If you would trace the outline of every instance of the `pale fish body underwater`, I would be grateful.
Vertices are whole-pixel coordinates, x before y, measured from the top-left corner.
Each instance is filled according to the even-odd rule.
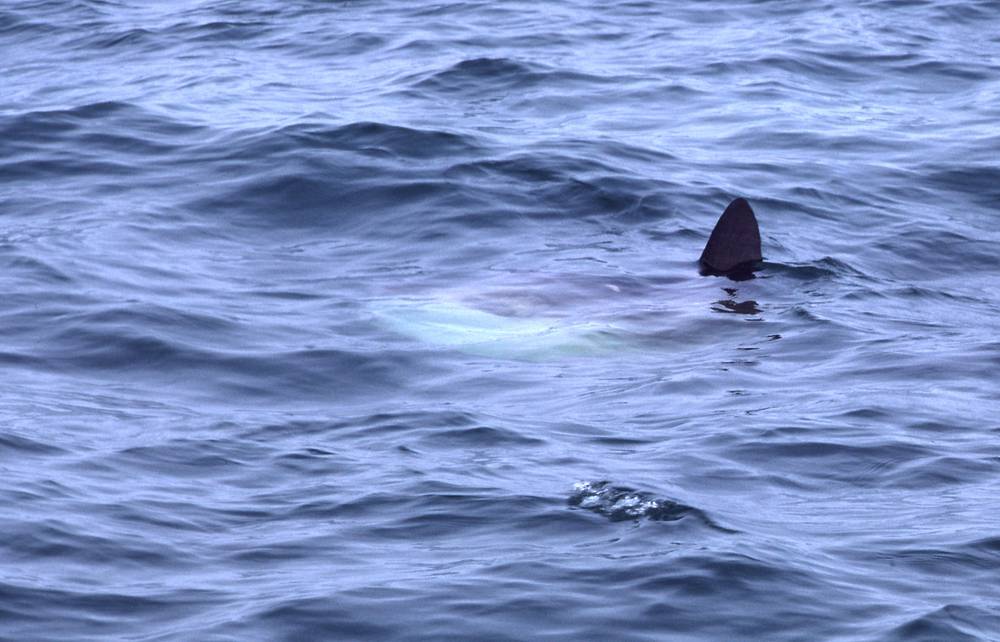
[[[561,356],[578,356],[598,354],[614,350],[624,344],[623,333],[610,324],[593,321],[574,322],[568,319],[506,316],[473,307],[458,300],[442,298],[427,300],[395,299],[372,303],[371,311],[387,329],[423,343],[481,356],[532,360]]]
[[[482,306],[482,293],[441,292],[418,296],[375,300],[369,304],[369,310],[382,326],[391,332],[433,347],[493,358],[533,360],[607,354],[633,345],[628,329],[622,325],[598,316],[556,314],[537,316],[518,310],[510,314],[498,312],[498,306]],[[761,260],[760,237],[756,219],[748,203],[739,197],[729,205],[717,223],[699,261],[702,275],[725,275],[736,280],[749,279]],[[603,285],[617,292],[614,284]]]

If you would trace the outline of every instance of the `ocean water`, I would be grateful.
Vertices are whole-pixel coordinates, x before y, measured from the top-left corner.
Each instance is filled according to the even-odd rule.
[[[1000,4],[994,1],[426,2],[7,0],[0,7],[0,634],[4,640],[1000,640]],[[751,281],[699,276],[696,260],[720,212],[735,195],[748,198],[760,219],[766,261]],[[554,342],[548,328],[574,329],[570,344]]]

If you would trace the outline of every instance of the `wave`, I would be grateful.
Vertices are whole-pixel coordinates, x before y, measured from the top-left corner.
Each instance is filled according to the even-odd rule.
[[[416,75],[403,80],[408,83],[410,91],[429,92],[437,94],[474,96],[487,93],[525,91],[544,85],[559,87],[564,91],[582,87],[607,86],[614,84],[615,79],[606,77],[504,58],[474,58],[460,61],[443,70]]]
[[[586,481],[574,483],[574,491],[567,501],[570,506],[587,510],[603,516],[613,522],[631,520],[647,519],[651,521],[678,521],[690,516],[708,527],[726,531],[717,525],[702,511],[675,501],[656,497],[629,487],[614,485],[607,481]]]

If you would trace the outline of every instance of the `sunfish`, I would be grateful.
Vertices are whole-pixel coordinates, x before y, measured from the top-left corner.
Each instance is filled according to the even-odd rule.
[[[381,325],[392,332],[429,345],[487,357],[535,360],[558,356],[593,355],[620,350],[626,343],[627,333],[612,323],[573,318],[508,316],[470,305],[468,298],[440,293],[418,298],[379,299],[370,303],[370,309]],[[699,260],[701,275],[727,276],[734,280],[750,279],[762,260],[760,232],[754,212],[745,198],[735,198],[717,221]]]

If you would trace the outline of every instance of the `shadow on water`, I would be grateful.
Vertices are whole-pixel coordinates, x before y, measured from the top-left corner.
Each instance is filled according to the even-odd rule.
[[[712,308],[713,312],[731,313],[747,315],[754,315],[762,313],[756,301],[752,300],[737,300],[738,289],[734,288],[722,288],[731,298],[717,301]]]

